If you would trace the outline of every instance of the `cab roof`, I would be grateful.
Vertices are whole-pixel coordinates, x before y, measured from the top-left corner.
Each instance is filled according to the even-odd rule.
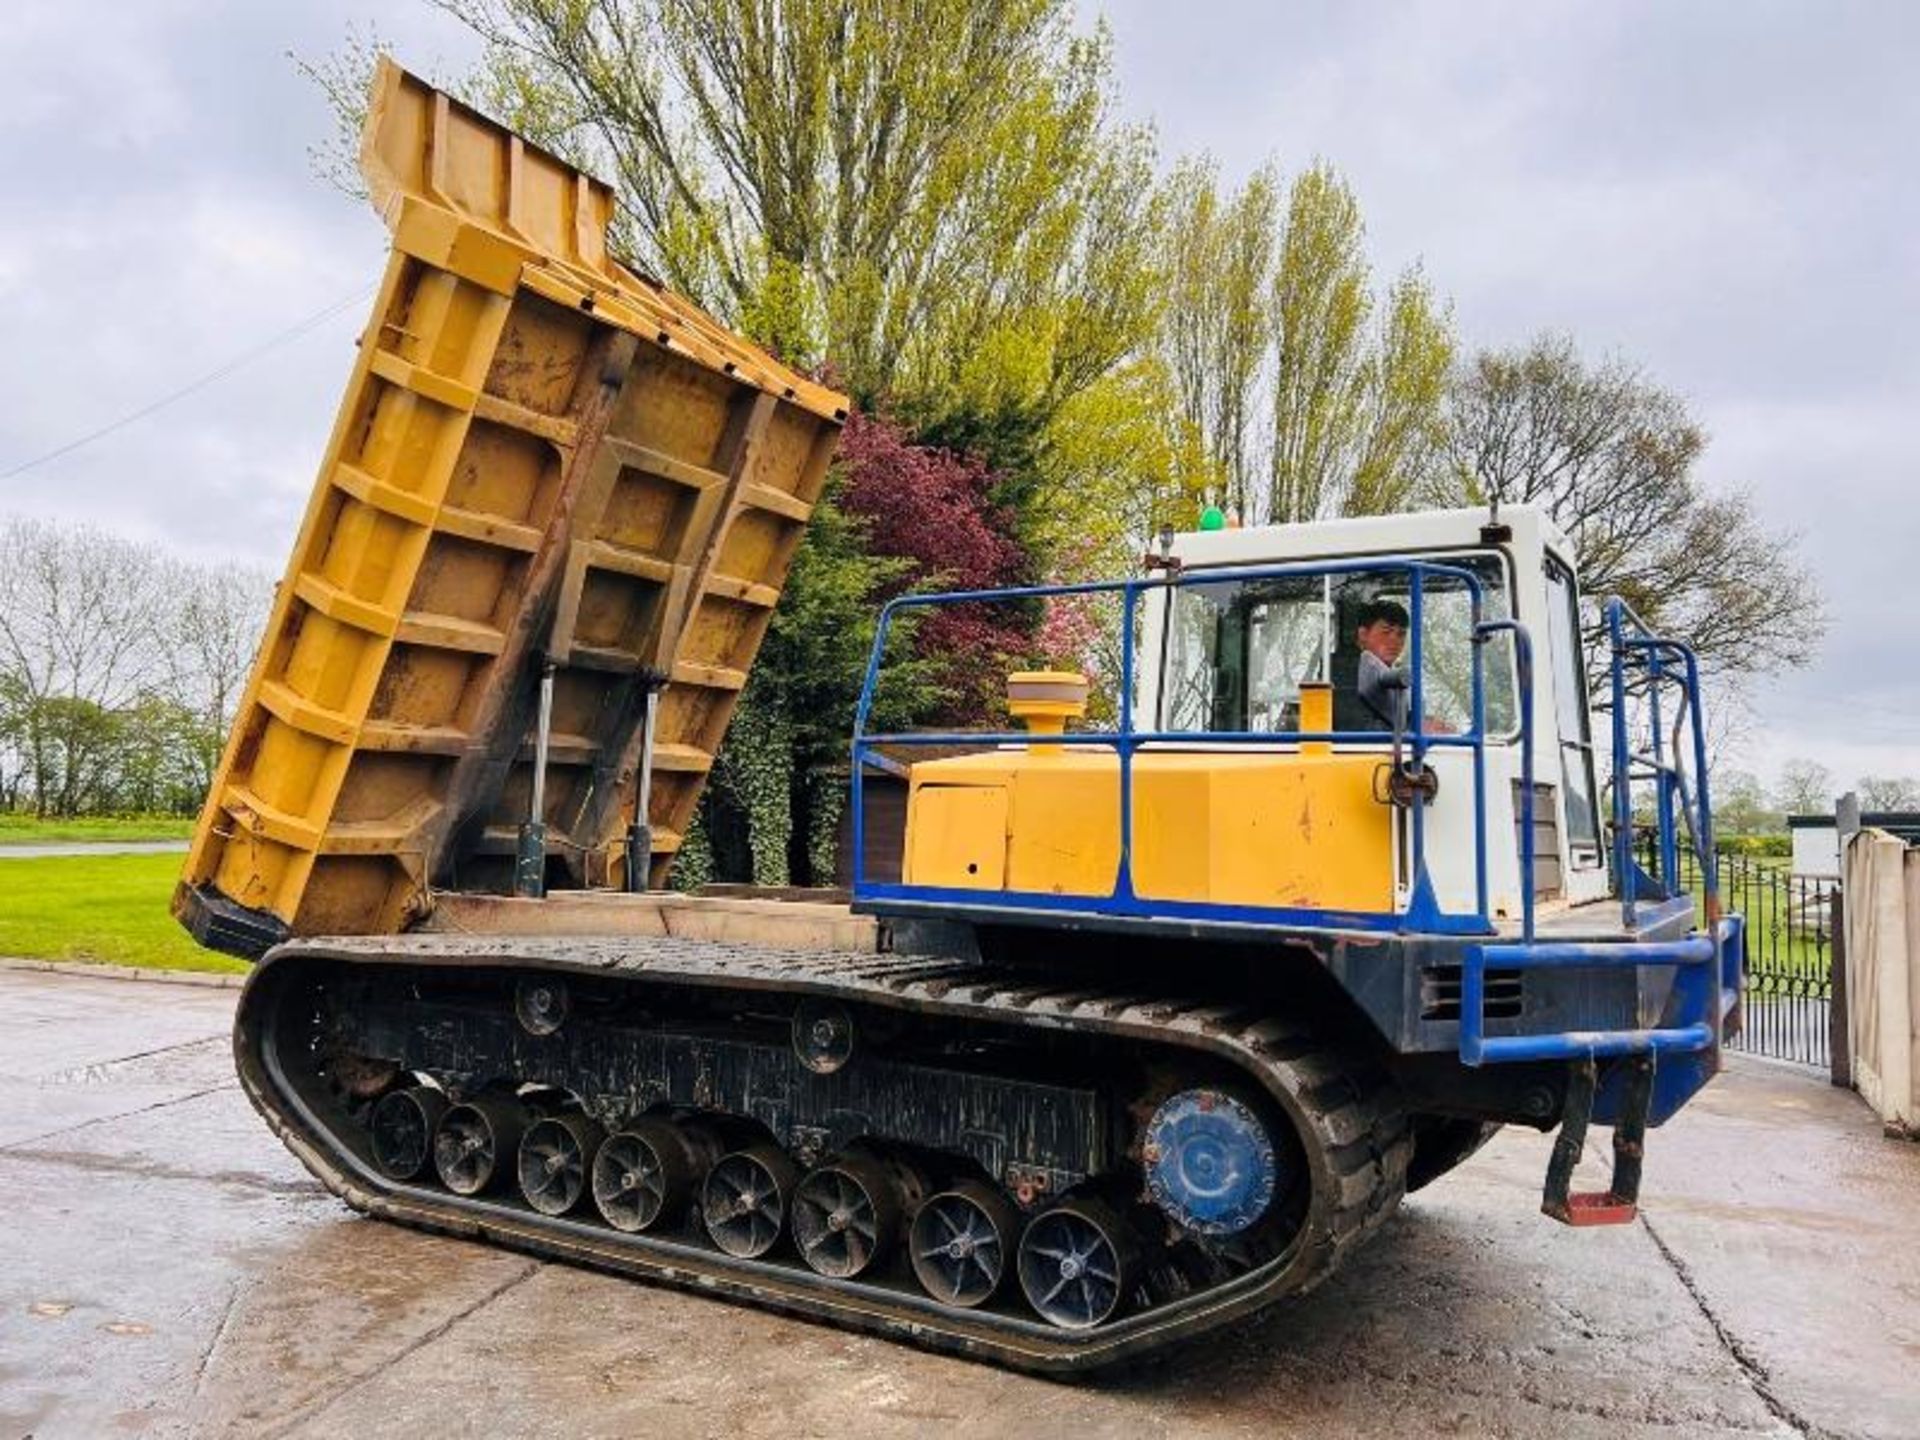
[[[1481,533],[1492,521],[1489,509],[1477,507],[1331,519],[1304,523],[1176,533],[1172,552],[1189,568],[1384,555],[1420,554],[1483,548],[1491,542]],[[1505,505],[1498,511],[1498,523],[1511,528],[1516,546],[1542,545],[1570,563],[1573,547],[1543,508],[1531,505]]]

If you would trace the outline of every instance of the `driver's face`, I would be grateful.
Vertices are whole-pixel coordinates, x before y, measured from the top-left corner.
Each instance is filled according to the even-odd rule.
[[[1386,620],[1357,628],[1356,637],[1361,649],[1372,654],[1388,666],[1396,665],[1405,645],[1407,630]]]

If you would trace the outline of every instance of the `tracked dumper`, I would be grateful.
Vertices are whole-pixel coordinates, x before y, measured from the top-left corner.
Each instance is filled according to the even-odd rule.
[[[1595,742],[1570,547],[1537,512],[1450,513],[1164,536],[1139,576],[1096,585],[900,598],[885,608],[852,734],[851,901],[662,891],[830,461],[845,405],[610,257],[608,189],[385,62],[369,110],[362,165],[394,246],[319,479],[174,904],[202,943],[258,959],[239,1004],[234,1049],[246,1093],[286,1144],[331,1190],[365,1213],[1041,1371],[1085,1371],[1211,1330],[1321,1281],[1414,1190],[1464,1160],[1502,1123],[1558,1128],[1542,1208],[1574,1225],[1632,1216],[1645,1136],[1710,1078],[1737,1013],[1742,926],[1679,887],[1681,846],[1712,854],[1697,675],[1690,652],[1609,603],[1611,755]],[[870,719],[893,628],[916,607],[1085,607],[1120,656],[1102,684],[1071,670],[1011,674],[1003,730],[875,732]],[[1592,1120],[1615,1126],[1616,1169],[1605,1193],[1572,1193],[1570,1175]],[[1612,761],[1611,835],[1595,774]]]

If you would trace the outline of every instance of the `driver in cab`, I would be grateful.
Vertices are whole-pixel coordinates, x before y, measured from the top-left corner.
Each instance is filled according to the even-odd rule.
[[[1334,725],[1336,730],[1393,731],[1398,673],[1395,669],[1406,647],[1410,619],[1406,607],[1390,599],[1375,599],[1360,607],[1355,617],[1354,650],[1336,659],[1334,678]],[[1424,727],[1427,733],[1452,733],[1452,727],[1429,716]],[[1346,666],[1337,662],[1346,657]]]

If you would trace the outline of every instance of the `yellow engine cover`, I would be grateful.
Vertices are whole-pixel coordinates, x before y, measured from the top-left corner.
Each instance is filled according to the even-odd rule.
[[[1392,811],[1372,796],[1377,754],[1147,750],[1133,759],[1133,889],[1141,899],[1385,913],[1393,907]],[[924,762],[912,769],[903,879],[913,885],[1104,897],[1112,893],[1119,861],[1120,810],[1118,757],[1103,749],[1041,745]]]

